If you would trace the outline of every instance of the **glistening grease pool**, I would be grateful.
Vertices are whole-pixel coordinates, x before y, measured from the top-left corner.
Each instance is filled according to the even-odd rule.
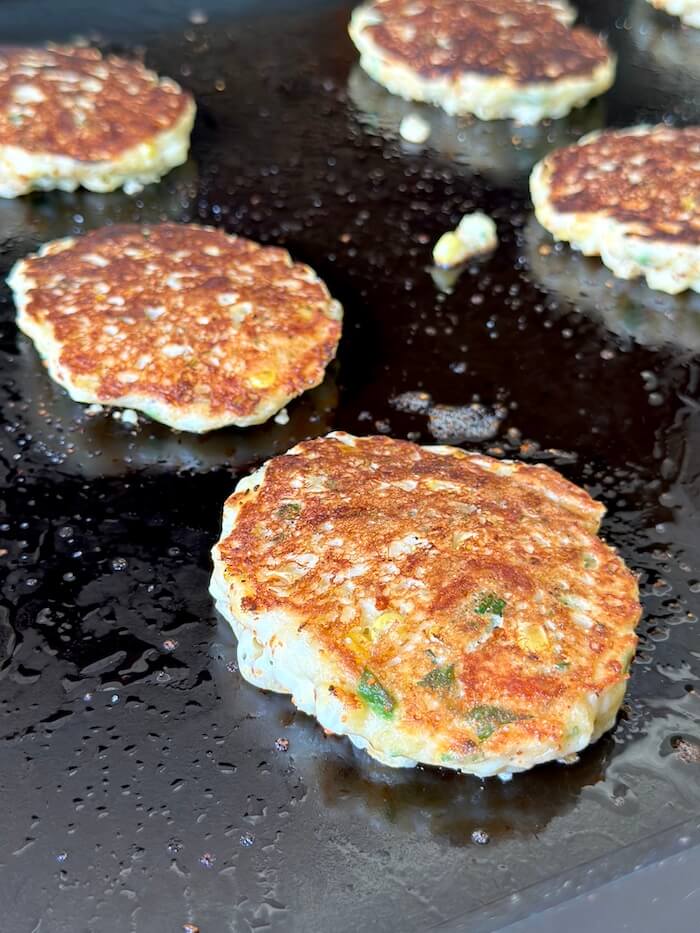
[[[0,875],[3,933],[86,931],[261,930],[421,930],[435,926],[486,930],[697,839],[700,819],[700,556],[696,533],[700,509],[699,296],[660,297],[636,284],[615,282],[598,264],[554,247],[531,220],[526,188],[528,168],[545,151],[599,126],[661,119],[687,123],[700,118],[698,85],[667,48],[676,33],[643,2],[585,5],[584,21],[608,31],[620,58],[618,84],[604,99],[544,129],[461,122],[391,97],[359,73],[345,28],[350,6],[332,2],[247,4],[174,2],[64,3],[57,12],[27,1],[0,3],[0,24],[7,42],[60,39],[95,29],[108,47],[129,53],[144,45],[147,63],[195,92],[200,109],[190,162],[139,196],[51,193],[0,203],[0,271],[44,241],[111,222],[167,219],[212,223],[266,243],[280,243],[317,270],[347,310],[339,357],[322,386],[288,406],[289,423],[189,438],[143,420],[137,427],[73,403],[47,378],[30,345],[17,334],[7,291],[3,291],[0,369],[2,483],[0,643],[0,784],[4,799]],[[230,631],[215,616],[207,591],[210,547],[218,534],[222,502],[239,476],[302,438],[335,429],[450,442],[554,466],[606,502],[604,533],[641,577],[645,616],[624,710],[616,729],[569,766],[547,765],[503,785],[427,770],[390,771],[370,763],[341,740],[327,737],[283,697],[263,694],[240,680]],[[502,246],[441,292],[428,271],[432,244],[465,213],[479,208],[495,218]],[[399,141],[398,124],[414,108],[431,122],[432,135],[423,149]]]

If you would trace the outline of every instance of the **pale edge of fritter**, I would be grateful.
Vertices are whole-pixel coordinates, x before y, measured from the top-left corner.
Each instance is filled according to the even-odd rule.
[[[6,281],[12,291],[17,312],[16,325],[32,340],[52,379],[66,390],[71,398],[76,402],[137,410],[151,418],[176,430],[201,434],[227,426],[246,427],[263,423],[271,418],[299,393],[267,391],[254,411],[247,417],[233,418],[230,413],[213,415],[206,404],[191,404],[179,406],[151,396],[134,392],[126,392],[118,397],[106,397],[100,394],[96,387],[99,381],[99,374],[87,374],[77,377],[61,362],[62,344],[54,338],[52,325],[42,325],[26,312],[30,293],[35,284],[30,274],[32,258],[57,253],[72,247],[76,238],[67,237],[44,244],[34,255],[15,263]],[[303,391],[313,389],[323,381],[326,370],[321,370],[318,378]]]
[[[456,756],[446,761],[439,743],[429,734],[422,734],[415,758],[388,751],[398,745],[416,746],[416,738],[372,711],[367,705],[349,710],[328,686],[341,685],[351,695],[357,686],[340,665],[331,663],[327,654],[299,631],[301,619],[281,611],[251,614],[242,608],[242,600],[249,592],[246,581],[228,572],[218,547],[232,531],[243,503],[254,501],[258,489],[264,482],[267,463],[260,468],[239,482],[224,506],[220,540],[212,549],[213,569],[210,588],[217,610],[230,625],[238,641],[237,658],[240,673],[249,682],[262,689],[291,695],[292,703],[304,713],[315,717],[324,730],[348,737],[352,743],[386,766],[399,768],[430,764],[484,777],[517,773],[554,759],[568,759],[595,741],[613,726],[626,690],[626,677],[597,694],[591,692],[570,709],[568,718],[563,724],[563,733],[570,738],[558,747],[535,745],[527,750],[520,746],[517,763],[512,758],[492,756],[476,762],[467,755],[461,760]],[[455,455],[455,447],[431,446],[424,449],[443,456]],[[328,435],[352,444],[355,440],[337,432]],[[620,660],[623,670],[629,660],[627,648]],[[286,455],[298,453],[303,448],[295,446]]]
[[[557,240],[568,242],[572,248],[588,256],[599,256],[604,264],[619,278],[632,279],[643,276],[650,288],[674,295],[689,289],[700,292],[700,244],[686,244],[635,235],[630,224],[618,222],[603,212],[560,212],[552,205],[550,184],[552,172],[551,161],[546,157],[534,166],[530,179],[530,192],[537,220]],[[643,135],[652,128],[647,126],[630,128],[624,135]],[[601,130],[581,138],[578,144],[582,145],[600,136]]]
[[[483,120],[511,118],[524,125],[539,123],[543,118],[563,118],[575,108],[584,106],[592,99],[602,94],[613,85],[617,61],[612,51],[606,61],[595,68],[588,75],[564,78],[548,82],[518,83],[504,76],[489,77],[472,72],[465,72],[456,77],[426,78],[382,49],[367,32],[367,27],[376,24],[375,12],[366,4],[353,11],[348,29],[350,36],[360,53],[360,64],[371,77],[391,92],[406,99],[426,102],[440,107],[450,114],[472,114]]]
[[[699,0],[647,0],[655,8],[663,10],[669,14],[679,17],[684,23],[692,27],[700,29],[700,4]]]
[[[129,148],[113,159],[97,161],[84,161],[50,152],[38,153],[15,146],[0,144],[0,197],[12,198],[26,194],[34,190],[53,190],[74,191],[80,186],[95,192],[110,192],[122,187],[127,194],[137,193],[146,185],[157,182],[172,169],[186,161],[189,149],[191,133],[196,113],[196,106],[192,100],[187,100],[183,113],[173,125]]]

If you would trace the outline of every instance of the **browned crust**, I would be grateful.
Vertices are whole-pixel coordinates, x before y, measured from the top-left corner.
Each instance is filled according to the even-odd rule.
[[[640,134],[609,130],[590,140],[555,151],[546,160],[550,200],[556,210],[563,213],[601,213],[621,223],[634,225],[633,233],[639,237],[700,244],[700,127],[674,128],[659,126]]]
[[[610,53],[605,43],[584,27],[571,28],[558,20],[550,4],[539,0],[376,0],[372,5],[382,15],[382,23],[367,27],[367,33],[385,53],[409,65],[411,69],[428,78],[470,72],[490,76],[504,76],[516,83],[548,82],[589,73],[608,60]]]
[[[103,55],[97,50],[89,47],[51,46],[44,48],[0,46],[0,142],[4,145],[18,146],[29,152],[66,156],[84,162],[110,161],[142,141],[146,141],[173,126],[192,102],[191,96],[170,79],[160,79],[138,62]],[[38,90],[43,100],[32,100]],[[22,89],[31,88],[28,99]]]
[[[180,407],[203,403],[210,414],[225,412],[242,419],[252,413],[268,393],[291,397],[318,383],[328,362],[333,358],[340,334],[340,322],[328,316],[332,301],[324,284],[303,264],[293,263],[285,249],[266,247],[206,226],[163,224],[152,226],[129,225],[105,227],[81,237],[69,248],[27,260],[24,272],[35,286],[29,291],[25,314],[39,325],[51,327],[54,339],[61,345],[60,364],[79,384],[81,377],[95,378],[101,401],[139,393]],[[158,351],[157,342],[190,348],[183,355],[172,357]],[[256,388],[250,381],[251,374],[274,372],[274,383]],[[233,318],[249,303],[248,313],[236,324]],[[148,309],[164,309],[155,320],[149,317]],[[137,377],[126,383],[120,378],[126,371]],[[151,357],[145,366],[138,365],[144,357]],[[231,302],[236,303],[220,304],[221,295]]]
[[[443,456],[407,442],[376,437],[360,439],[354,448],[333,437],[301,443],[293,452],[268,462],[263,481],[256,490],[233,495],[227,504],[240,507],[231,533],[220,543],[220,555],[228,574],[240,581],[246,593],[240,607],[249,614],[277,611],[299,620],[299,634],[312,639],[346,671],[352,684],[367,667],[400,702],[403,717],[421,727],[451,729],[455,748],[474,739],[474,727],[466,724],[463,711],[495,702],[525,717],[508,725],[504,733],[560,740],[565,714],[580,697],[626,680],[622,659],[631,657],[636,643],[634,628],[640,613],[636,580],[619,557],[595,535],[603,507],[548,467],[517,464],[510,476],[488,471],[469,455]],[[419,618],[406,617],[375,643],[356,642],[357,619],[343,620],[341,585],[349,569],[365,564],[370,569],[352,577],[357,598],[371,598],[379,611],[395,610],[407,578],[419,580],[429,595]],[[474,607],[482,593],[509,594],[503,623],[481,647],[473,648],[487,621]],[[432,649],[453,667],[462,694],[431,692],[418,682],[434,668],[428,649]],[[558,634],[547,649],[535,654],[522,647],[522,627],[544,618],[553,620]],[[415,532],[430,544],[396,561],[400,574],[386,572],[391,542]],[[583,627],[562,599],[563,594],[584,594],[594,589],[596,605],[590,628]],[[319,558],[315,566],[287,586],[279,573],[311,553]],[[425,481],[454,483],[458,490],[431,489]],[[344,691],[342,700],[351,708],[359,703],[356,693]],[[471,535],[463,545],[454,547],[456,533]],[[300,489],[299,480],[313,481],[314,490]],[[570,667],[559,670],[554,664],[565,659]],[[417,481],[414,490],[396,484]],[[500,740],[497,734],[489,747],[496,751]],[[583,569],[592,557],[596,569]]]

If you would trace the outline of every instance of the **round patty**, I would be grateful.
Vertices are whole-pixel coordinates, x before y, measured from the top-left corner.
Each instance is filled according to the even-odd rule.
[[[576,144],[553,152],[536,165],[531,175],[530,188],[537,219],[556,239],[566,241],[586,255],[600,255],[604,263],[618,276],[625,279],[644,276],[650,287],[674,294],[689,288],[700,291],[700,126],[677,129],[663,126],[641,126],[623,130],[608,130],[585,137]]]
[[[608,89],[614,79],[615,59],[605,43],[584,27],[570,27],[576,15],[569,5],[559,0],[374,0],[354,10],[348,30],[361,55],[361,65],[373,78],[401,97],[433,103],[452,113],[471,113],[483,119],[513,117],[523,123],[534,123],[546,117],[561,117]]]
[[[410,766],[422,761],[480,775],[505,774],[576,753],[612,726],[624,693],[640,610],[636,580],[613,550],[596,537],[603,507],[551,469],[498,460],[448,447],[424,447],[383,437],[356,438],[338,433],[300,444],[240,483],[225,505],[221,539],[213,549],[212,595],[238,637],[239,668],[244,677],[260,687],[292,694],[292,701],[329,731],[344,734],[386,765]]]
[[[162,224],[151,226],[126,225],[101,228],[78,239],[68,238],[47,243],[38,253],[15,264],[8,280],[16,298],[18,326],[33,340],[51,375],[76,401],[119,406],[139,410],[161,422],[182,430],[203,432],[227,425],[245,426],[265,421],[294,397],[320,383],[340,338],[342,309],[308,265],[293,263],[285,249],[266,247],[212,228],[193,225]]]
[[[44,48],[0,47],[0,197],[14,197],[36,189],[73,190],[81,185],[94,191],[110,191],[122,186],[128,191],[136,191],[186,160],[195,112],[194,100],[173,81],[156,75],[137,62],[102,55],[98,50],[84,46],[50,46]]]

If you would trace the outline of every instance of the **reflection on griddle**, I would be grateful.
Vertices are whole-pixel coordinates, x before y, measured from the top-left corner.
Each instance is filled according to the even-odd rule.
[[[596,257],[588,258],[570,248],[565,244],[555,244],[549,235],[532,216],[525,228],[525,253],[529,267],[537,280],[546,288],[602,322],[606,328],[614,333],[643,345],[658,346],[670,344],[696,351],[700,348],[700,294],[690,291],[675,296],[650,289],[642,280],[625,280],[617,278]]]
[[[88,477],[121,474],[128,470],[148,468],[167,471],[183,470],[204,471],[224,466],[235,470],[282,452],[303,438],[323,434],[330,430],[330,417],[337,404],[338,393],[331,366],[322,385],[287,405],[289,422],[281,425],[273,421],[245,429],[224,429],[204,435],[176,432],[143,416],[136,430],[119,422],[107,407],[101,414],[89,415],[86,406],[73,401],[64,390],[50,379],[30,341],[20,334],[17,355],[6,356],[3,368],[5,376],[0,391],[0,399],[6,418],[13,423],[12,436],[23,450],[23,458],[51,464],[64,473],[79,473]]]
[[[53,191],[48,193],[36,192],[21,198],[0,199],[0,250],[11,249],[18,251],[17,258],[40,243],[117,223],[154,223],[166,221],[187,222],[194,219],[192,206],[196,199],[198,187],[198,171],[195,161],[190,160],[167,175],[160,184],[147,186],[138,195],[127,195],[122,190],[100,195],[81,188],[74,192]]]
[[[574,807],[583,789],[604,781],[606,766],[614,745],[613,740],[607,736],[582,753],[579,760],[572,765],[553,763],[516,776],[508,783],[495,778],[485,780],[432,768],[391,769],[372,762],[363,753],[329,754],[318,762],[318,780],[325,805],[344,811],[344,817],[374,822],[378,828],[387,823],[407,833],[442,837],[452,845],[460,846],[474,843],[473,832],[486,832],[489,841],[507,837],[529,837],[542,831],[551,820]]]
[[[549,120],[534,126],[520,126],[510,120],[483,121],[467,117],[454,117],[438,108],[392,95],[369,77],[358,64],[351,71],[348,81],[348,93],[360,120],[368,129],[380,135],[400,140],[399,125],[407,113],[418,113],[430,126],[432,132],[424,145],[457,163],[483,174],[497,183],[508,184],[527,178],[534,164],[551,150],[574,142],[584,134],[603,127],[605,117],[604,104],[599,99],[559,120]],[[415,145],[400,141],[410,151],[415,151]]]
[[[687,77],[690,82],[700,77],[700,30],[684,26],[679,19],[654,9],[646,0],[633,0],[629,15],[631,28],[631,35],[636,46],[644,53],[650,56],[654,63],[663,69],[675,72],[679,78]]]
[[[236,666],[236,641],[227,623],[220,618],[210,644],[212,671],[226,715],[237,722],[254,722],[256,735],[261,747],[273,749],[276,738],[282,734],[288,742],[288,764],[303,775],[306,782],[318,786],[323,806],[339,811],[338,824],[343,825],[350,821],[371,825],[379,832],[390,828],[425,838],[440,838],[455,846],[474,845],[473,832],[486,832],[489,841],[511,838],[531,838],[543,830],[550,821],[576,807],[584,790],[600,784],[600,799],[604,804],[616,795],[605,779],[614,752],[620,750],[610,733],[586,750],[574,764],[552,763],[515,776],[509,783],[496,778],[484,780],[438,768],[426,767],[394,769],[381,765],[341,736],[326,736],[316,720],[296,710],[287,696],[257,689],[241,678]],[[632,806],[630,801],[613,800],[614,807]],[[622,720],[615,733],[625,732]],[[626,748],[635,743],[626,736]]]

